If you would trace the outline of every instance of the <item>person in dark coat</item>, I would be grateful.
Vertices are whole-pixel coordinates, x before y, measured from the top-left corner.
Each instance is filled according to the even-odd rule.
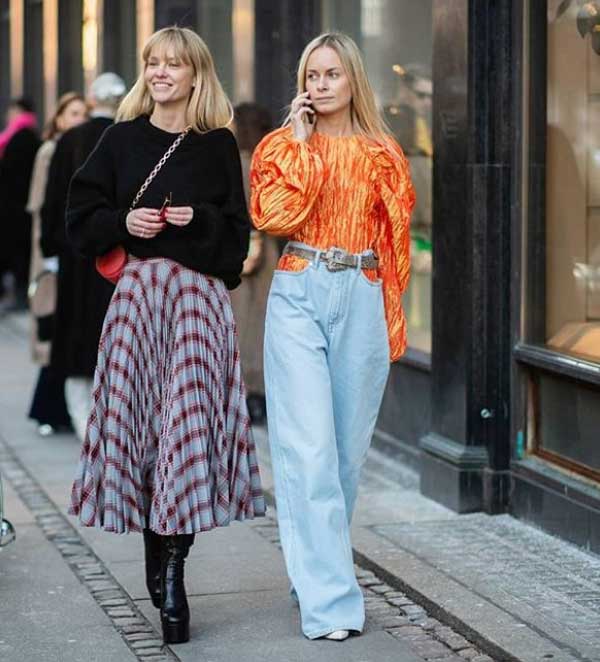
[[[40,250],[41,220],[40,212],[43,205],[49,167],[58,140],[63,133],[87,120],[88,108],[82,95],[76,92],[68,92],[58,99],[56,109],[44,132],[44,141],[37,153],[33,168],[27,210],[32,214],[31,254],[29,302],[32,315],[31,344],[33,361],[41,365],[28,416],[38,422],[38,431],[41,436],[48,436],[59,430],[72,430],[65,399],[64,376],[55,372],[50,366],[51,336],[54,324],[54,311],[51,304],[56,298],[56,288],[58,261],[55,257],[44,261]]]
[[[7,112],[7,128],[1,135],[2,156],[0,160],[0,224],[3,232],[0,252],[0,276],[7,272],[12,273],[15,282],[16,308],[24,310],[27,306],[27,294],[31,246],[31,216],[27,209],[30,181],[35,157],[41,142],[36,127],[36,122],[31,103],[23,99],[12,101]]]
[[[83,440],[88,415],[91,409],[92,380],[96,364],[99,340],[103,322],[114,287],[97,273],[94,259],[77,254],[66,239],[65,224],[65,213],[70,182],[76,170],[86,161],[106,129],[113,124],[113,119],[121,99],[126,90],[124,82],[114,73],[104,73],[93,82],[90,91],[92,110],[88,121],[66,132],[59,141],[50,165],[44,204],[41,211],[42,224],[41,247],[44,257],[59,256],[59,266],[55,330],[52,344],[51,367],[66,376],[65,391],[68,410],[77,435]]]

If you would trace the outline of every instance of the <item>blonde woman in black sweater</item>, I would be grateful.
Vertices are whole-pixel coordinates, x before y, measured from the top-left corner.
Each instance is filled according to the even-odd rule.
[[[212,58],[204,42],[189,29],[167,28],[154,34],[143,49],[144,71],[121,106],[115,126],[108,129],[94,152],[72,180],[66,229],[72,243],[84,254],[98,256],[122,244],[130,255],[106,315],[95,376],[94,405],[73,490],[71,511],[85,526],[99,526],[110,532],[144,531],[147,585],[154,604],[160,608],[165,642],[176,643],[189,639],[189,612],[183,582],[183,564],[196,533],[263,514],[265,508],[246,405],[228,289],[237,287],[248,245],[249,228],[237,145],[228,127],[232,109],[215,74]],[[166,152],[169,156],[132,210],[130,206],[145,180]],[[167,152],[177,139],[177,148]]]

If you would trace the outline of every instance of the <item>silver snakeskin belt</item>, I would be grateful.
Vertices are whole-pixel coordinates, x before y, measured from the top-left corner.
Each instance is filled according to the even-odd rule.
[[[349,268],[372,269],[377,269],[379,260],[377,256],[373,254],[363,255],[349,253],[343,249],[331,248],[326,251],[322,251],[301,247],[293,244],[289,244],[284,248],[283,255],[291,255],[305,259],[314,263],[318,255],[318,260],[325,263],[327,269],[332,272],[344,270]]]

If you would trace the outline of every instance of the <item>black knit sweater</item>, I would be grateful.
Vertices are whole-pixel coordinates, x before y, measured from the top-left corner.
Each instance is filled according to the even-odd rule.
[[[128,252],[138,257],[167,257],[193,270],[222,279],[230,290],[239,284],[242,265],[247,253],[250,224],[245,202],[239,154],[235,139],[229,129],[219,129],[200,135],[191,131],[162,168],[138,203],[137,207],[160,208],[167,194],[172,193],[172,206],[192,206],[194,213],[192,221],[185,227],[169,225],[152,240],[134,237],[128,233],[125,220],[133,199],[150,172],[177,136],[153,126],[146,116],[130,121],[122,122],[108,128],[95,149],[84,164],[75,174],[71,183],[66,217],[68,238],[80,253],[90,256],[102,255],[118,244],[123,244]]]

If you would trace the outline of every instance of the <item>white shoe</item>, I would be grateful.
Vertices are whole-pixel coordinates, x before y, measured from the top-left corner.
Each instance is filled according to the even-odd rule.
[[[349,630],[336,630],[324,636],[325,639],[337,641],[343,641],[349,637]]]

